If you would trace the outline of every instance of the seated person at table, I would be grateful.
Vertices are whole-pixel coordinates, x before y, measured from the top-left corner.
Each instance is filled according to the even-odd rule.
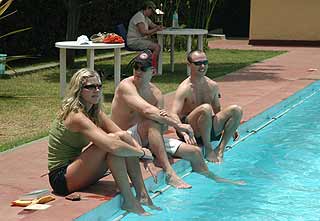
[[[146,205],[154,209],[160,209],[153,204],[148,194],[142,178],[139,162],[139,157],[151,160],[152,156],[149,150],[141,147],[127,132],[123,131],[111,120],[104,113],[101,109],[102,101],[102,85],[99,75],[94,71],[86,69],[80,69],[71,77],[69,88],[65,97],[62,102],[60,111],[49,132],[48,159],[49,178],[50,184],[56,194],[65,195],[83,189],[96,182],[103,177],[107,170],[110,169],[115,181],[119,188],[124,200],[122,205],[122,209],[142,215],[150,215],[150,213],[146,212],[140,204]],[[136,191],[136,196],[131,192],[128,174]]]
[[[133,59],[133,76],[127,78],[121,81],[115,92],[112,104],[112,111],[111,118],[122,130],[128,130],[141,146],[148,146],[159,162],[165,173],[167,185],[168,184],[176,188],[191,188],[191,186],[182,180],[173,169],[168,159],[167,153],[175,157],[179,157],[184,159],[190,161],[193,171],[201,174],[217,182],[222,182],[240,185],[245,183],[242,181],[234,181],[222,178],[217,176],[209,170],[202,156],[200,148],[194,145],[188,144],[179,140],[171,138],[163,137],[163,133],[167,128],[168,124],[185,135],[185,139],[189,139],[190,143],[196,144],[194,139],[192,129],[189,125],[180,123],[173,118],[164,108],[164,98],[160,90],[155,85],[150,82],[152,77],[152,55],[150,50],[142,52]]]
[[[222,163],[224,150],[232,135],[236,140],[239,135],[237,131],[242,115],[242,111],[241,107],[234,105],[221,109],[219,98],[219,90],[216,82],[205,76],[208,68],[208,60],[206,54],[202,51],[196,50],[190,52],[187,57],[188,66],[190,67],[191,73],[178,87],[175,94],[175,98],[173,103],[172,112],[175,116],[176,120],[183,123],[189,123],[192,127],[198,144],[204,146],[206,160],[216,163]],[[213,149],[211,142],[212,140],[220,141],[216,149]]]
[[[153,66],[156,73],[158,57],[160,52],[160,45],[151,39],[151,35],[155,34],[157,31],[161,31],[163,28],[162,26],[154,24],[149,17],[153,15],[155,11],[156,7],[155,3],[151,1],[146,1],[143,5],[141,10],[136,13],[131,19],[128,26],[127,41],[127,45],[131,48],[135,50],[139,50],[150,49],[153,53],[154,58],[154,62]]]

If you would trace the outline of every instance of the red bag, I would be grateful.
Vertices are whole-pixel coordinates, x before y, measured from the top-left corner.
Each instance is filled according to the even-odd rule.
[[[103,42],[106,43],[124,43],[124,39],[120,36],[114,33],[110,33],[104,38]]]

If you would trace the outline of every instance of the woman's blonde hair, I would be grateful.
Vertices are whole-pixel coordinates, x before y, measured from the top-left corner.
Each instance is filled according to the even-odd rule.
[[[99,125],[99,120],[98,115],[102,105],[102,95],[98,103],[93,105],[91,109],[87,112],[84,104],[82,103],[81,92],[88,78],[95,77],[100,81],[100,78],[97,72],[95,71],[84,68],[82,68],[75,73],[72,77],[70,81],[66,95],[63,100],[61,106],[60,111],[58,114],[58,120],[65,120],[69,114],[69,113],[74,112],[78,113],[80,111],[82,112],[97,125]]]

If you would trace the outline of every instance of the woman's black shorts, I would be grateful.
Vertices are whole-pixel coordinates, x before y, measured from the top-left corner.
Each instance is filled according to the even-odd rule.
[[[67,170],[68,165],[61,167],[54,170],[49,173],[49,180],[50,184],[54,191],[56,193],[60,195],[68,195],[69,193],[67,186],[65,175]]]

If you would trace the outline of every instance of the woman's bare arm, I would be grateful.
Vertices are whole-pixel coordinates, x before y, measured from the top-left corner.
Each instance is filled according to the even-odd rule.
[[[77,113],[71,112],[65,121],[65,125],[69,130],[82,133],[89,140],[98,147],[117,156],[126,157],[135,157],[133,156],[140,157],[145,154],[143,150],[127,143],[121,140],[119,136],[115,133],[109,133],[111,134],[106,133],[103,129],[98,127],[86,116],[82,112]]]

